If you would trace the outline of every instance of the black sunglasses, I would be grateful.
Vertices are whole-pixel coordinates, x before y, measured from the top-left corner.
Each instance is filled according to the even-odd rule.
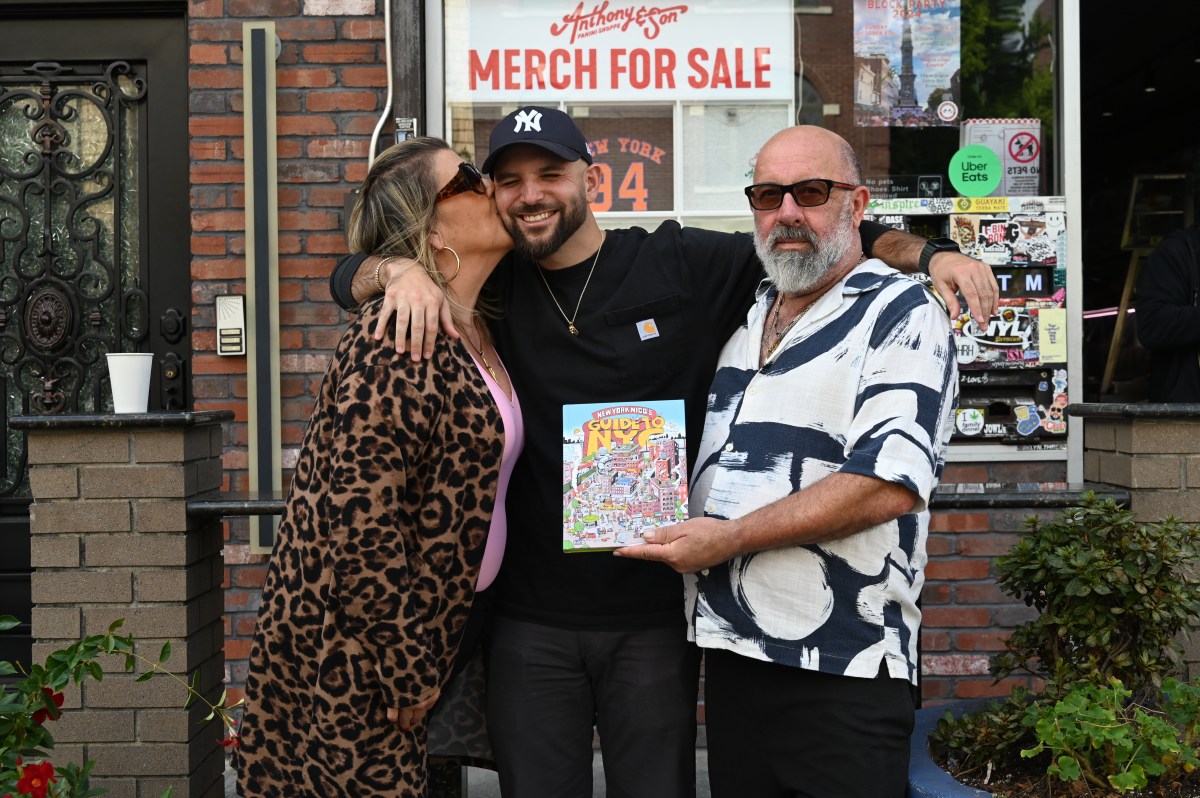
[[[464,161],[459,164],[459,170],[456,174],[439,192],[435,200],[436,204],[459,194],[469,191],[482,195],[487,194],[484,182],[484,176],[473,163]]]
[[[788,185],[772,183],[762,183],[749,186],[744,190],[752,209],[763,211],[773,210],[781,207],[785,194],[790,193],[798,206],[805,207],[813,207],[822,205],[828,202],[831,190],[835,188],[854,190],[857,186],[827,179],[807,179]]]

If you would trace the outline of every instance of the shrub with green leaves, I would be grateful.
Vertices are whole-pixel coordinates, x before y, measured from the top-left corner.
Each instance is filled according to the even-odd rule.
[[[1024,724],[1035,729],[1037,743],[1021,752],[1022,757],[1035,757],[1047,752],[1051,761],[1046,773],[1063,781],[1085,780],[1096,787],[1111,787],[1121,792],[1145,788],[1151,779],[1193,771],[1200,763],[1200,757],[1192,744],[1197,718],[1195,714],[1200,690],[1194,685],[1181,684],[1168,677],[1155,707],[1143,706],[1133,700],[1133,693],[1114,678],[1106,685],[1079,682],[1055,703],[1035,702],[1027,707]]]
[[[1180,683],[1168,676],[1180,670],[1179,634],[1200,622],[1200,529],[1169,518],[1157,523],[1137,523],[1135,516],[1112,501],[1086,494],[1080,507],[1069,508],[1048,524],[1031,517],[1026,533],[996,565],[998,585],[1008,594],[1039,610],[1038,616],[1015,629],[991,666],[998,680],[1022,671],[1043,680],[1044,688],[1036,694],[1017,689],[1007,700],[991,702],[983,711],[941,720],[931,739],[964,768],[1007,761],[1019,755],[1046,758],[1048,775],[1069,781],[1083,780],[1125,792],[1193,769],[1198,763],[1194,728],[1200,707],[1200,685]]]
[[[209,706],[207,721],[218,717],[230,735],[222,744],[237,744],[236,723],[231,717],[225,694],[214,704],[197,692],[195,681],[189,683],[162,667],[171,655],[170,642],[163,644],[156,662],[134,652],[133,637],[118,635],[124,620],[116,620],[105,634],[88,636],[50,654],[43,664],[33,664],[26,672],[8,661],[0,661],[0,676],[22,678],[10,684],[0,683],[0,795],[39,798],[86,798],[103,794],[105,790],[93,787],[90,775],[96,761],[88,761],[81,767],[74,764],[56,768],[51,760],[54,743],[51,726],[62,715],[63,691],[69,684],[81,684],[87,677],[102,682],[104,673],[98,661],[101,655],[123,656],[125,671],[132,672],[140,661],[146,669],[135,681],[144,681],[160,674],[179,681],[188,691],[187,704],[198,699]],[[11,616],[0,616],[0,632],[15,627],[20,622]],[[171,794],[169,787],[163,798]]]
[[[998,582],[1004,591],[1040,611],[1038,617],[1016,629],[1006,643],[1006,651],[997,656],[992,669],[999,679],[1021,670],[1046,678],[1050,684],[1062,683],[1064,689],[1082,680],[1102,684],[1115,677],[1135,693],[1160,685],[1162,677],[1179,667],[1178,634],[1200,620],[1200,582],[1193,567],[1200,561],[1200,529],[1169,518],[1159,523],[1137,523],[1133,513],[1118,506],[1112,499],[1101,501],[1089,494],[1081,506],[1063,511],[1057,520],[1044,524],[1034,517],[1027,522],[1028,531],[996,565]]]

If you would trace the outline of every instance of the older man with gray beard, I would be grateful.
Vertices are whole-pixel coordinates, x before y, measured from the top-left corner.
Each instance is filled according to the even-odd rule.
[[[923,286],[860,253],[857,229],[869,200],[854,153],[842,138],[819,127],[794,127],[773,136],[759,152],[748,196],[755,219],[755,247],[768,275],[744,324],[724,346],[712,386],[691,495],[692,520],[655,531],[652,544],[620,550],[617,555],[665,562],[686,575],[689,634],[706,652],[706,714],[711,790],[716,798],[787,796],[884,798],[904,796],[913,709],[910,686],[917,681],[920,612],[916,604],[922,586],[928,521],[926,503],[941,474],[958,392],[951,328],[946,311]]]

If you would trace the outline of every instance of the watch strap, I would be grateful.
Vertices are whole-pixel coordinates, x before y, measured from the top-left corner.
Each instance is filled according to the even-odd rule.
[[[918,264],[920,272],[929,277],[929,273],[930,262],[933,256],[939,253],[949,251],[960,252],[958,245],[952,240],[948,238],[934,238],[927,241],[921,251]]]

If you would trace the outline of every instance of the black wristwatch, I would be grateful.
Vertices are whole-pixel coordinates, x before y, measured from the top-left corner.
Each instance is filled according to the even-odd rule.
[[[960,252],[959,246],[952,240],[948,238],[934,238],[928,240],[925,244],[919,256],[919,268],[920,272],[928,276],[930,263],[933,256],[939,253],[951,251],[956,252]]]

